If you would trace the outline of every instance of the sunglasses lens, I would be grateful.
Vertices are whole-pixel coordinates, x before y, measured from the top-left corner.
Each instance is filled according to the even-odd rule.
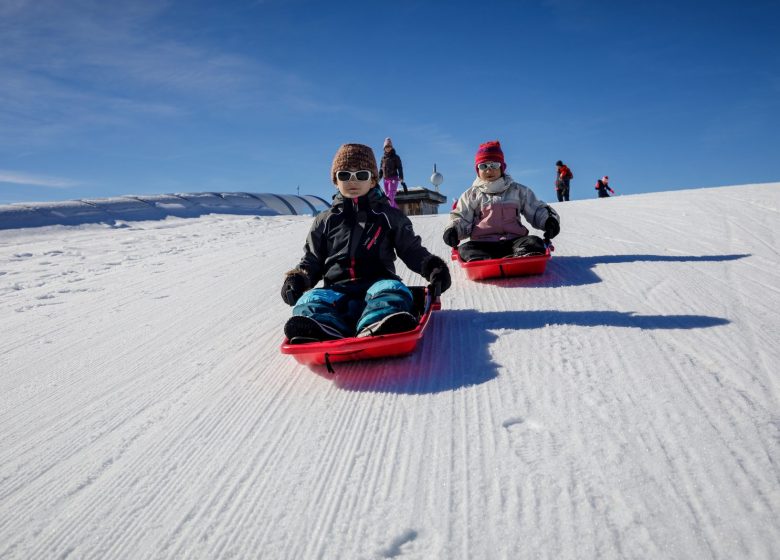
[[[337,171],[336,176],[337,180],[344,182],[354,180],[361,181],[365,181],[370,179],[372,175],[371,171],[364,170],[355,172],[345,171]]]

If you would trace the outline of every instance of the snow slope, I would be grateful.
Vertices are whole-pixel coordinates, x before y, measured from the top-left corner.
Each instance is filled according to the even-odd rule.
[[[337,376],[306,368],[278,352],[282,325],[291,312],[278,296],[283,273],[298,261],[311,216],[208,216],[196,219],[135,222],[127,227],[61,226],[0,232],[0,558],[776,558],[780,547],[780,417],[778,373],[780,331],[779,183],[653,194],[556,204],[564,222],[554,258],[543,277],[473,283],[458,271],[416,354],[404,359],[336,365]],[[416,230],[434,253],[449,254],[440,237],[446,215],[413,218]],[[402,278],[415,285],[422,281],[401,265]]]

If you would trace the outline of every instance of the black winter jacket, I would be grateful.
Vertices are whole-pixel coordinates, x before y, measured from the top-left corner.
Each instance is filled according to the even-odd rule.
[[[383,176],[389,178],[397,177],[403,182],[403,171],[401,159],[397,154],[393,148],[391,151],[384,154],[381,160],[379,175],[380,180]]]
[[[332,207],[316,216],[304,247],[304,256],[297,267],[306,272],[312,287],[323,278],[325,287],[335,284],[353,281],[373,282],[382,279],[400,279],[395,273],[394,262],[397,254],[409,269],[420,274],[429,273],[432,258],[441,261],[422,246],[420,237],[415,234],[411,222],[401,210],[390,207],[388,200],[379,187],[375,186],[364,196],[355,199],[343,198],[340,193],[334,196]]]

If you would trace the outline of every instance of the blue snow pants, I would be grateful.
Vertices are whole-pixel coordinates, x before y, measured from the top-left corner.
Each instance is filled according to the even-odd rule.
[[[307,316],[320,323],[336,329],[346,337],[354,336],[366,327],[394,313],[413,311],[413,296],[408,287],[398,280],[384,279],[371,284],[361,283],[336,284],[326,288],[315,288],[304,293],[293,308],[293,316]]]

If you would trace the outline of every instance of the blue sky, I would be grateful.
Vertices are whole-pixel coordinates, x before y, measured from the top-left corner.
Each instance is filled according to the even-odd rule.
[[[501,140],[511,175],[552,202],[554,163],[560,158],[573,168],[572,199],[594,198],[594,180],[607,173],[618,193],[633,193],[780,180],[780,5],[776,2],[591,2],[571,0],[528,2],[325,2],[301,0],[233,1],[146,1],[0,0],[0,203],[175,192],[246,191],[313,194],[330,197],[329,169],[335,149],[344,142],[367,143],[379,153],[384,137],[391,136],[404,164],[408,185],[427,185],[435,162],[445,179],[442,192],[455,197],[473,181],[473,156],[480,141]]]

